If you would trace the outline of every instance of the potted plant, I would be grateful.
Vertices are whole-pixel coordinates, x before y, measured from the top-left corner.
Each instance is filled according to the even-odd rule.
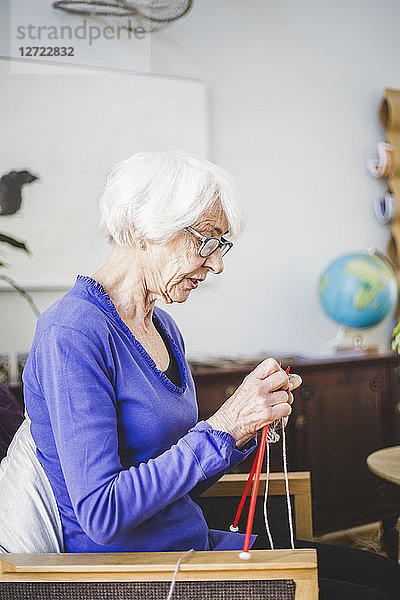
[[[398,323],[397,323],[393,330],[392,335],[392,342],[391,346],[393,351],[396,351],[399,355],[400,353],[400,322]]]
[[[10,277],[6,274],[0,273],[0,279],[5,281],[11,285],[19,294],[25,298],[31,307],[36,317],[39,317],[40,313],[37,307],[29,293],[20,286]],[[15,239],[3,233],[0,233],[0,243],[7,244],[13,247],[25,251],[29,256],[31,253],[24,242]],[[5,270],[9,266],[1,260],[0,261],[0,268]]]

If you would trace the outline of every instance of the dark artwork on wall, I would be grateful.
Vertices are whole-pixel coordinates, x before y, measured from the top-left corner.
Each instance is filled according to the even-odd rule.
[[[26,170],[20,171],[15,171],[13,170],[3,175],[0,179],[0,215],[12,215],[20,210],[22,201],[22,188],[25,184],[29,184],[38,179],[39,178]]]

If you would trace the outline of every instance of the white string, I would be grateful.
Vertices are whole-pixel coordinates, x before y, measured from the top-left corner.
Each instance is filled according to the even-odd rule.
[[[286,441],[285,428],[284,423],[282,418],[282,448],[283,464],[285,481],[285,485],[287,504],[288,517],[290,533],[290,537],[291,545],[292,549],[295,549],[293,527],[292,510],[289,491],[289,486],[287,466],[286,445]]]
[[[177,575],[179,571],[181,563],[191,554],[195,552],[193,548],[181,555],[177,562],[174,573],[173,578],[171,582],[170,589],[166,600],[171,600],[173,595],[176,581]]]
[[[286,499],[288,518],[291,548],[295,550],[294,539],[294,533],[292,511],[289,489],[286,448],[286,437],[284,420],[281,418],[282,432],[282,458],[284,474]],[[267,505],[268,499],[268,492],[270,469],[270,445],[268,441],[266,444],[266,480],[264,498],[264,521],[268,539],[270,544],[270,548],[274,549],[273,541],[269,525]]]
[[[267,441],[266,446],[266,480],[265,484],[264,503],[264,518],[265,526],[267,534],[271,549],[274,549],[273,539],[271,533],[269,526],[268,517],[267,507],[268,495],[269,477],[270,469],[270,445]]]

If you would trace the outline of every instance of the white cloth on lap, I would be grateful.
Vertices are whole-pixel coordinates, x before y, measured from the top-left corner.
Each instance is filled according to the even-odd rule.
[[[8,449],[7,454],[0,463],[0,552],[25,553],[58,553],[64,551],[62,526],[56,501],[48,479],[36,455],[36,447],[30,431],[30,421],[27,416],[16,433]]]

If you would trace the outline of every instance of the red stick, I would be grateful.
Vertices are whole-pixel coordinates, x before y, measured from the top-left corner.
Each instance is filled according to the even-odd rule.
[[[236,528],[238,524],[241,514],[247,495],[249,489],[251,485],[256,468],[257,460],[259,454],[261,449],[261,443],[257,450],[256,456],[244,490],[237,510],[233,524],[231,527]]]
[[[244,544],[243,549],[243,553],[248,553],[250,544],[252,528],[253,523],[258,490],[261,470],[265,451],[266,437],[268,429],[268,424],[263,429],[260,444],[260,452],[258,453],[255,473],[255,477],[252,489],[248,518],[246,528]]]

